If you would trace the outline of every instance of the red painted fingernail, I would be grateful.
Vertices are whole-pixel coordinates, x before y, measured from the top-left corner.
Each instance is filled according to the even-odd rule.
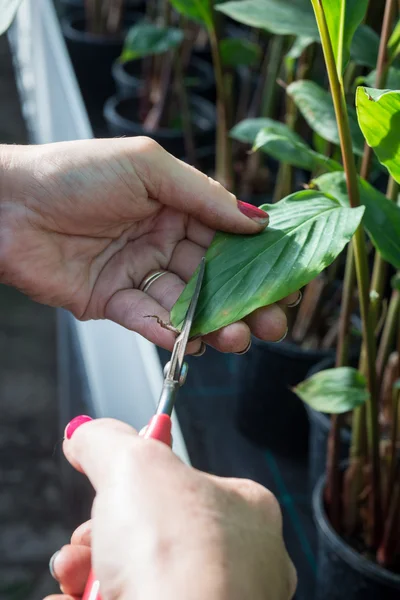
[[[239,210],[246,216],[250,218],[260,224],[267,225],[269,222],[269,217],[268,213],[259,208],[247,203],[238,200],[237,203]]]
[[[84,415],[80,415],[71,420],[67,426],[65,430],[65,436],[68,440],[71,439],[71,438],[73,434],[76,430],[78,428],[83,424],[93,420],[90,416]]]

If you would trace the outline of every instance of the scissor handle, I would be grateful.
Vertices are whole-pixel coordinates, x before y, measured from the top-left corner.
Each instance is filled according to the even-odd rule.
[[[171,433],[172,423],[169,415],[163,414],[153,415],[143,435],[144,439],[153,439],[161,441],[170,447],[172,446],[172,437]],[[99,583],[92,570],[88,578],[82,600],[101,600],[99,589],[100,587]]]

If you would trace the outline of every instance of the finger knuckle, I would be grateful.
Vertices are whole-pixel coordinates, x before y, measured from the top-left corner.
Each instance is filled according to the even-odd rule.
[[[163,147],[153,139],[149,137],[145,136],[138,136],[135,140],[135,144],[138,151],[143,154],[150,153],[152,154],[164,152]]]

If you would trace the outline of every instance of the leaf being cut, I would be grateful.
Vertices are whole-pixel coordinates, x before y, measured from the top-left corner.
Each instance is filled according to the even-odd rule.
[[[244,236],[218,232],[206,254],[206,271],[193,326],[191,336],[206,334],[241,319],[258,308],[276,302],[307,284],[335,259],[352,236],[361,221],[364,208],[351,209],[342,207],[335,199],[321,193],[310,191],[302,191],[291,195],[276,204],[261,206],[270,214],[270,223],[266,230],[256,235]],[[185,288],[171,312],[171,322],[176,327],[181,328],[196,282],[195,275]]]
[[[367,401],[369,396],[365,377],[360,372],[353,368],[349,367],[342,367],[324,370],[319,372],[297,385],[293,391],[307,404],[315,410],[326,413],[335,414],[341,414],[350,411],[363,404]]]
[[[372,88],[358,87],[356,95],[356,104],[359,123],[368,145],[372,147],[380,162],[387,168],[389,172],[396,181],[400,182],[400,91],[382,90]]]
[[[300,80],[294,82],[288,86],[287,92],[293,99],[305,119],[311,128],[326,140],[339,145],[340,141],[333,103],[330,93],[312,81],[306,80]],[[354,153],[360,156],[363,156],[364,141],[363,136],[358,125],[355,111],[348,106],[349,122],[352,138]]]
[[[375,247],[380,253],[384,259],[390,263],[396,268],[400,268],[400,206],[390,200],[380,192],[364,180],[359,179],[360,200],[365,207],[365,211],[363,219],[363,223]],[[349,202],[345,177],[344,173],[328,173],[314,179],[312,183],[321,191],[334,197],[344,206],[349,206]]]
[[[240,65],[254,67],[258,65],[261,57],[261,47],[255,43],[245,39],[235,38],[227,38],[220,41],[220,48],[221,58],[224,65],[230,67],[235,67]]]
[[[260,150],[271,156],[276,160],[311,172],[317,169],[330,172],[335,171],[341,171],[342,167],[339,163],[313,150],[300,138],[297,142],[289,134],[290,128],[285,126],[287,130],[285,135],[275,133],[274,128],[265,127],[258,132],[253,146],[253,150]]]
[[[360,25],[357,29],[354,35],[350,50],[351,58],[356,64],[369,67],[372,69],[376,67],[378,56],[380,39],[378,34],[373,29],[366,25]]]
[[[213,26],[212,0],[170,0],[171,4],[180,14],[192,20],[202,23],[207,29],[211,29]]]
[[[121,58],[122,62],[133,60],[152,55],[160,54],[179,46],[183,39],[184,35],[182,30],[170,27],[161,27],[148,23],[139,23],[130,28],[126,37]]]
[[[319,36],[315,18],[309,0],[234,0],[215,5],[215,9],[223,13],[233,19],[241,23],[254,27],[264,29],[276,35],[290,35],[311,37],[314,40],[319,40]]]
[[[0,35],[4,33],[8,29],[12,22],[14,18],[18,8],[22,1],[23,0],[0,0]]]
[[[337,71],[340,79],[341,78],[350,57],[350,49],[355,32],[365,16],[368,6],[369,0],[318,0],[323,9],[328,27],[330,37],[335,59]]]

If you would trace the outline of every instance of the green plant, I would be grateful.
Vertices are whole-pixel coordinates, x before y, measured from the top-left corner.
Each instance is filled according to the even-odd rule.
[[[333,415],[328,451],[326,505],[332,524],[350,543],[387,568],[400,570],[400,520],[399,409],[400,297],[397,277],[390,292],[388,277],[400,269],[400,207],[397,200],[400,177],[400,140],[397,120],[400,113],[400,92],[384,89],[398,79],[400,25],[394,22],[399,9],[395,0],[385,0],[379,36],[373,3],[366,0],[237,0],[216,4],[215,10],[269,35],[269,49],[278,49],[267,69],[274,79],[265,79],[270,98],[276,91],[276,80],[281,73],[287,100],[284,113],[278,113],[271,102],[268,111],[236,124],[230,134],[235,141],[250,143],[253,153],[250,158],[268,156],[280,162],[276,194],[280,198],[293,191],[293,170],[308,171],[310,192],[295,192],[277,203],[264,205],[271,215],[270,228],[253,240],[218,233],[207,254],[207,275],[192,333],[205,334],[246,315],[259,306],[277,300],[309,282],[311,294],[319,294],[312,307],[313,335],[319,315],[314,306],[323,307],[323,289],[337,276],[344,282],[339,314],[329,335],[336,345],[336,367],[318,374],[298,386],[296,393],[313,407]],[[212,2],[199,0],[186,3],[176,0],[172,3],[189,17],[201,19],[212,38],[217,36]],[[352,442],[349,465],[343,473],[339,464],[340,427],[352,422]],[[194,283],[190,281],[171,313],[171,322],[178,330]],[[348,365],[354,322],[359,323],[358,334],[362,344],[358,368]],[[229,156],[225,124],[217,148],[217,163]],[[352,236],[345,262],[339,252]],[[276,58],[285,56],[284,69],[276,67]],[[224,81],[217,56],[216,77]],[[222,90],[220,94],[227,114],[229,105]],[[386,195],[379,189],[386,180]]]

